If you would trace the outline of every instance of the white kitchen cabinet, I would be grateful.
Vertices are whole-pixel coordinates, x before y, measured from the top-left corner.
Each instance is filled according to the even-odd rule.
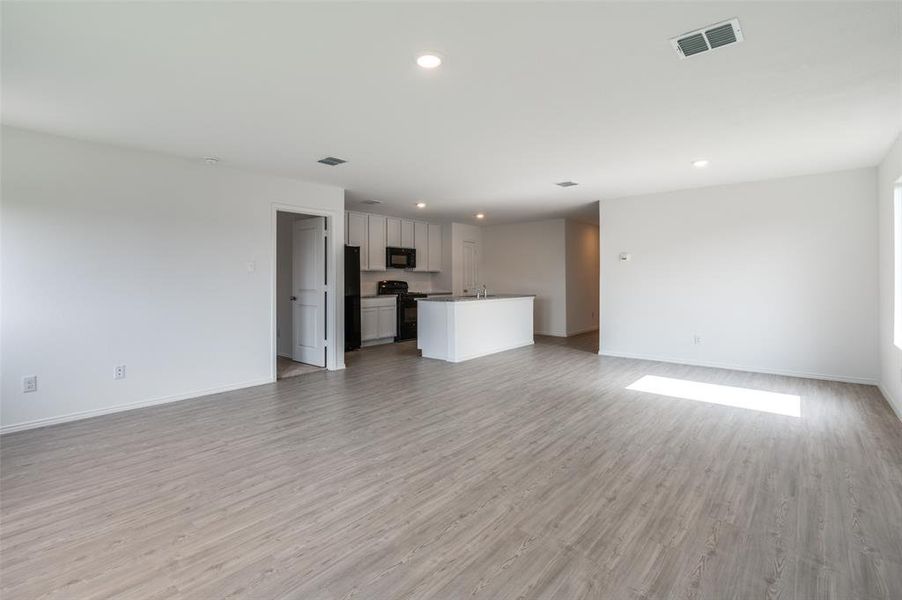
[[[400,247],[407,248],[414,248],[414,222],[409,220],[401,220],[401,242]]]
[[[442,225],[428,224],[428,255],[427,270],[431,272],[437,272],[441,271],[442,265]]]
[[[395,218],[387,218],[386,221],[387,228],[386,239],[386,245],[392,247],[401,247],[401,219]]]
[[[347,219],[346,226],[346,244],[352,246],[356,246],[360,247],[360,266],[361,270],[369,270],[368,253],[368,215],[360,213],[349,212],[345,214]]]
[[[378,307],[361,307],[361,341],[364,342],[375,340],[379,338]]]
[[[428,254],[429,250],[428,237],[428,224],[423,222],[414,222],[414,247],[416,251],[416,266],[414,270],[419,271],[428,271]]]
[[[396,296],[387,296],[375,298],[361,298],[361,341],[363,345],[372,345],[393,342],[397,331]]]
[[[370,214],[368,217],[368,245],[368,270],[373,271],[382,271],[386,270],[386,217],[379,215]]]
[[[391,306],[385,307],[380,307],[378,310],[378,327],[380,338],[393,338],[396,336],[397,326],[397,314],[396,303]]]
[[[417,264],[416,271],[427,272],[438,272],[442,270],[442,225],[371,214],[346,211],[345,244],[360,247],[360,271],[387,271],[385,247],[414,248],[417,252]]]

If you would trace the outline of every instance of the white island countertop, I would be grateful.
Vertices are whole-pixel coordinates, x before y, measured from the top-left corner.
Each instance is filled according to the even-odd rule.
[[[418,323],[417,346],[423,357],[455,362],[459,362],[499,352],[533,344],[533,312],[534,296],[519,294],[491,294],[487,297],[463,296],[444,296],[418,299]]]

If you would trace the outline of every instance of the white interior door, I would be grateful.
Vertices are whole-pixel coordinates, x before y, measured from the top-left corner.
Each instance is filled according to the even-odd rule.
[[[463,294],[475,294],[477,285],[478,275],[477,246],[475,242],[469,241],[464,241],[462,245],[463,261]]]
[[[324,367],[325,363],[325,300],[326,292],[325,269],[325,217],[314,217],[295,221],[293,225],[292,288],[292,358],[296,361]]]

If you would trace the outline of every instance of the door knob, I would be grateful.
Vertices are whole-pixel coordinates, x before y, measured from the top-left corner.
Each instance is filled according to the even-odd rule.
[[[296,301],[297,299],[297,297],[295,296],[291,296],[290,299],[290,301]]]

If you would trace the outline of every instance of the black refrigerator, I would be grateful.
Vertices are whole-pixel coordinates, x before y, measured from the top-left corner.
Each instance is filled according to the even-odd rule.
[[[349,351],[359,349],[361,345],[361,309],[360,286],[360,247],[346,245],[344,254],[345,258],[345,270],[344,274],[345,288],[345,351]]]

